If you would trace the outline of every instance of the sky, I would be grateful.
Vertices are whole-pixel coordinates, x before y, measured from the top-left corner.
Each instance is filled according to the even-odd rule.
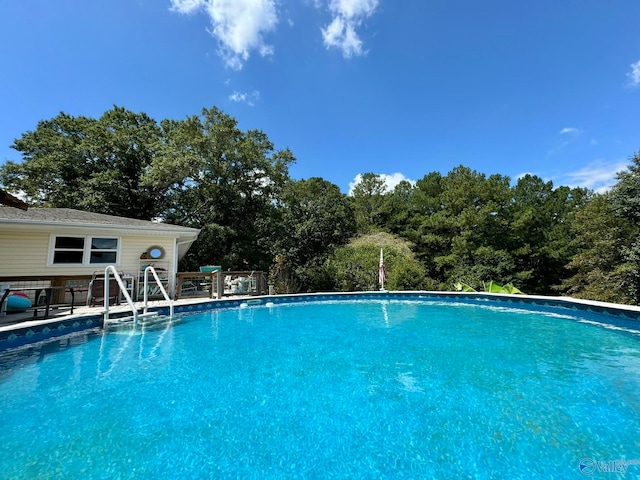
[[[580,186],[602,192],[614,184],[616,171],[624,170],[640,147],[640,4],[638,0],[367,0],[43,0],[3,0],[0,4],[0,162],[21,160],[20,153],[10,148],[14,140],[60,112],[97,118],[115,105],[150,115],[153,119],[183,119],[215,106],[237,119],[241,130],[262,129],[279,150],[288,146],[298,160],[289,169],[293,179],[323,177],[347,193],[362,173],[384,174],[390,189],[402,179],[415,181],[436,170],[444,175],[461,164],[486,175],[503,174],[514,181],[529,172],[557,185]]]

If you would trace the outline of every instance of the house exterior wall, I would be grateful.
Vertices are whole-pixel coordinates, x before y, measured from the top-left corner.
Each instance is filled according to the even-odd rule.
[[[131,275],[142,284],[141,278],[146,265],[154,265],[162,278],[167,277],[169,289],[173,291],[175,274],[174,263],[176,236],[166,232],[145,232],[137,230],[116,229],[112,228],[60,227],[45,229],[17,225],[9,229],[4,225],[0,231],[0,281],[7,281],[12,278],[72,278],[89,277],[98,272],[104,272],[106,264],[72,265],[52,265],[53,239],[57,236],[78,236],[118,238],[118,261],[115,265],[118,271]],[[145,260],[140,258],[142,253],[148,251],[151,246],[160,246],[164,251],[164,257],[156,260]]]
[[[47,263],[47,259],[49,239],[49,234],[45,233],[31,233],[27,235],[18,232],[8,231],[0,231],[0,277],[13,276],[21,276],[42,275]]]

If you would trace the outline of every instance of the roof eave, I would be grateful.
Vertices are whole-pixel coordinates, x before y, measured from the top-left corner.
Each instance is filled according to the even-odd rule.
[[[117,224],[94,223],[88,222],[74,222],[52,221],[33,220],[21,219],[0,219],[0,224],[7,224],[30,225],[45,227],[47,226],[54,227],[94,228],[128,230],[136,230],[149,232],[150,227],[144,226]],[[200,229],[172,225],[171,228],[164,228],[161,226],[152,226],[151,231],[157,232],[191,234],[196,236],[200,233]],[[163,225],[161,224],[153,224],[156,225]]]

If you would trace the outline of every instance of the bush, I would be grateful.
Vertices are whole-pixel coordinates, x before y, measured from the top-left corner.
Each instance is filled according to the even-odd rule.
[[[415,257],[408,242],[386,233],[377,233],[363,236],[351,241],[348,245],[337,248],[324,265],[327,278],[333,279],[334,290],[345,291],[366,291],[377,290],[381,287],[378,283],[380,249],[383,248],[385,266],[387,273],[385,288],[391,290],[410,290],[433,289],[433,282],[426,276],[425,269]]]

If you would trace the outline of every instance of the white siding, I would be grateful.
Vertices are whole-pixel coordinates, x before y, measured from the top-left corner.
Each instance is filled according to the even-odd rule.
[[[4,277],[13,276],[19,277],[32,276],[65,276],[90,275],[97,271],[104,271],[104,265],[49,265],[51,238],[50,233],[19,231],[21,232],[0,231],[0,276]],[[163,235],[133,236],[111,230],[81,229],[66,229],[62,232],[56,232],[56,235],[70,236],[81,235],[112,237],[119,237],[119,263],[115,266],[118,270],[138,276],[141,264],[140,255],[152,246],[161,246],[165,251],[165,256],[157,262],[163,262],[170,275],[175,274],[172,270],[175,240],[173,236]]]
[[[164,249],[165,253],[163,258],[155,262],[168,270],[172,274],[176,272],[171,272],[174,252],[174,239],[164,237],[134,236],[123,237],[122,241],[121,258],[121,263],[118,269],[128,273],[138,274],[142,270],[144,270],[143,265],[148,265],[154,263],[152,260],[140,260],[141,253],[148,251],[151,246],[159,246]]]
[[[0,231],[0,276],[29,276],[46,275],[46,271],[49,241],[49,234],[41,233],[17,233]]]

